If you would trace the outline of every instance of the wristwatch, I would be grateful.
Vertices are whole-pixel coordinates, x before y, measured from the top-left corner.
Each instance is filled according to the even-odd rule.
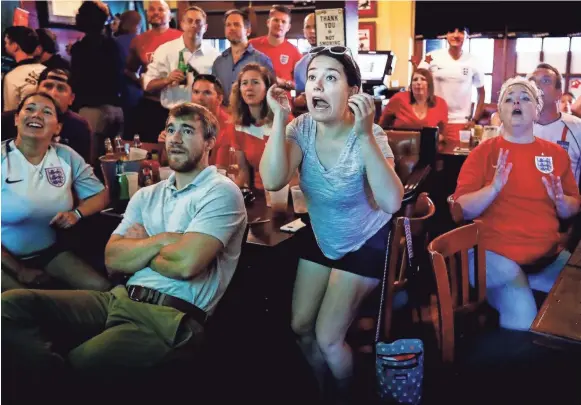
[[[79,209],[74,209],[72,212],[77,216],[79,220],[83,219],[84,216],[83,215],[80,211]]]

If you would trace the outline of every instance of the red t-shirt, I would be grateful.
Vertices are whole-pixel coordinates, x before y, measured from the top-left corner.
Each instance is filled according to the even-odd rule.
[[[388,116],[395,116],[395,120],[393,124],[393,128],[404,128],[417,129],[425,127],[435,127],[439,126],[443,128],[448,123],[448,107],[446,102],[442,97],[435,96],[435,106],[429,108],[426,115],[423,119],[419,119],[413,110],[410,97],[410,91],[400,92],[391,97],[382,114],[381,120]]]
[[[231,116],[222,108],[220,107],[217,118],[220,125],[220,129],[217,136],[216,143],[209,157],[209,164],[227,167],[229,164],[229,150],[231,146],[231,142],[228,128],[231,124]]]
[[[268,41],[267,35],[249,40],[255,49],[267,55],[272,61],[275,73],[279,77],[285,80],[294,82],[294,68],[296,64],[303,56],[295,46],[285,39],[283,43],[277,46],[272,46]]]
[[[479,218],[482,222],[482,241],[487,249],[510,259],[520,264],[530,264],[542,257],[559,253],[559,222],[554,204],[548,195],[541,178],[549,176],[541,171],[543,164],[539,162],[539,158],[545,161],[545,169],[550,162],[553,167],[552,174],[561,177],[564,195],[579,197],[579,191],[572,171],[568,154],[561,146],[538,138],[531,144],[520,144],[510,143],[500,136],[484,142],[473,150],[462,167],[454,196],[456,200],[462,195],[477,191],[492,183],[500,149],[509,150],[507,162],[513,164],[507,183],[496,198]]]
[[[183,32],[176,29],[170,28],[161,34],[153,30],[149,30],[137,36],[131,41],[130,48],[135,49],[144,68],[150,63],[156,49],[161,45],[165,43],[178,38],[183,35]]]
[[[272,129],[271,125],[260,125],[262,126],[251,125],[247,127],[230,124],[227,129],[231,145],[238,151],[242,151],[249,165],[254,170],[254,188],[261,190],[265,189],[259,172],[259,167],[266,143],[271,133]],[[290,113],[287,123],[295,119]]]

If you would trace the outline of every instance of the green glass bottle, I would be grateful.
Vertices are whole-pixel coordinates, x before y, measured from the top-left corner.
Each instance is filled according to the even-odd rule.
[[[118,196],[119,200],[129,200],[129,188],[128,181],[127,177],[125,173],[125,169],[123,161],[119,160],[116,166],[116,173],[118,180],[119,195]]]
[[[184,55],[183,51],[180,51],[179,56],[178,66],[178,70],[182,71],[185,77],[179,84],[180,85],[187,85],[187,76],[189,69],[189,64],[185,62]]]

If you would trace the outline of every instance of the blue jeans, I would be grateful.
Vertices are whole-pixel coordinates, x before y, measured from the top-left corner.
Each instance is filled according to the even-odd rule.
[[[488,302],[500,313],[500,327],[517,330],[529,330],[532,323],[537,313],[537,309],[532,289],[548,293],[563,268],[572,254],[564,249],[557,257],[555,261],[546,267],[540,272],[528,275],[524,273],[520,266],[515,262],[505,257],[490,251],[486,251],[486,272],[487,296]],[[469,252],[470,276],[470,282],[474,287],[474,252],[472,248]]]

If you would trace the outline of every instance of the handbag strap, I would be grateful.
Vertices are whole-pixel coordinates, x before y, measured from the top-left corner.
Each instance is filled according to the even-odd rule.
[[[380,342],[380,334],[383,318],[383,313],[385,309],[385,297],[389,257],[391,242],[393,231],[393,226],[389,233],[388,237],[382,281],[381,294],[375,339],[375,343]],[[413,270],[414,256],[411,231],[410,226],[410,220],[408,217],[404,217],[404,229],[406,244],[409,268]],[[397,222],[393,222],[394,226]]]
[[[377,322],[376,332],[375,339],[375,343],[378,343],[380,340],[380,332],[382,324],[383,317],[383,313],[385,301],[385,295],[386,287],[387,273],[389,258],[389,254],[391,243],[392,236],[393,232],[393,227],[395,224],[395,220],[392,224],[392,228],[388,234],[386,251],[385,255],[384,268],[381,286],[381,295],[380,299],[379,312]]]
[[[410,269],[414,268],[413,267],[413,262],[414,256],[412,238],[410,226],[410,220],[408,217],[404,217],[404,228],[406,244],[407,248],[408,264]]]

